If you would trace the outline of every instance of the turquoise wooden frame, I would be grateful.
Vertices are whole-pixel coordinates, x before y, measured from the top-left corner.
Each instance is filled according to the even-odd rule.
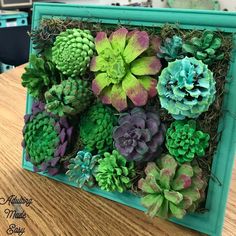
[[[112,24],[120,23],[141,26],[162,26],[167,23],[174,24],[178,23],[180,28],[189,29],[200,29],[219,30],[227,32],[236,33],[236,13],[212,11],[195,11],[191,10],[159,9],[138,8],[124,7],[92,6],[74,5],[36,3],[34,6],[32,28],[38,27],[40,20],[44,17],[73,17],[94,22],[98,22]],[[219,131],[222,131],[222,137],[215,154],[212,169],[213,174],[220,182],[210,180],[207,196],[206,207],[209,211],[203,214],[189,214],[181,220],[173,219],[170,220],[176,223],[213,236],[217,236],[221,235],[224,220],[224,216],[231,177],[234,160],[236,141],[236,49],[236,36],[234,36],[234,50],[230,68],[228,75],[227,92],[225,96],[223,108],[223,115],[220,121],[219,127]],[[85,190],[134,208],[144,211],[145,209],[140,205],[139,198],[129,193],[112,193],[103,191],[98,188],[86,189]],[[76,187],[74,183],[69,181],[65,175],[59,175],[54,177],[48,176],[45,172],[40,174],[70,185]],[[26,113],[31,113],[32,98],[27,94]],[[27,162],[25,158],[25,152],[23,152],[23,168],[33,171],[31,163]],[[30,53],[34,53],[32,46]]]

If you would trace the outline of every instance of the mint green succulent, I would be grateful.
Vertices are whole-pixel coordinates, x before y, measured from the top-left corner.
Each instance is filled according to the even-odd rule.
[[[175,158],[179,163],[190,162],[196,157],[201,157],[205,155],[205,151],[209,144],[210,136],[208,133],[205,133],[197,129],[196,125],[196,121],[192,120],[188,120],[190,121],[174,121],[168,129],[166,135],[166,146],[170,154],[175,157]]]
[[[224,58],[224,54],[222,48],[221,50],[222,42],[221,38],[217,36],[214,32],[206,31],[201,35],[203,36],[199,37],[194,37],[189,41],[184,43],[183,46],[183,50],[185,53],[189,53],[190,55],[195,57],[196,59],[201,60],[206,64],[211,64],[215,61],[221,60]]]
[[[184,217],[187,212],[194,212],[197,208],[199,203],[205,199],[205,189],[207,185],[206,179],[204,177],[201,169],[196,163],[192,164],[188,163],[179,165],[173,157],[169,155],[165,155],[158,159],[158,163],[149,162],[145,170],[146,177],[139,180],[138,185],[144,195],[141,199],[141,204],[147,208],[147,214],[152,217],[158,216],[158,217],[166,219],[171,217],[175,217],[180,219]]]
[[[86,109],[90,104],[92,100],[93,96],[92,92],[90,91],[89,84],[87,81],[76,79],[69,78],[68,80],[65,80],[60,83],[62,84],[54,85],[53,85],[51,89],[45,93],[46,105],[46,109],[47,111],[60,116],[73,115],[80,113]]]
[[[85,151],[79,151],[76,156],[75,158],[70,159],[70,164],[68,165],[68,169],[69,169],[66,173],[70,181],[75,181],[78,185],[81,188],[86,185],[86,186],[91,187],[95,184],[95,180],[94,176],[96,168],[97,163],[100,157],[100,155],[93,155],[89,152]]]
[[[88,67],[95,48],[94,39],[90,31],[89,30],[73,29],[69,29],[59,34],[56,38],[56,40],[52,49],[52,59],[58,69],[64,74],[70,77],[75,77],[79,75],[83,75],[87,67]]]
[[[128,162],[125,157],[121,155],[118,151],[114,150],[113,149],[112,153],[105,152],[104,154],[104,158],[99,160],[99,164],[97,170],[96,176],[95,176],[99,186],[100,186],[102,190],[109,191],[113,192],[114,191],[122,192],[132,187],[132,179],[135,175],[135,173],[134,162]]]
[[[174,61],[169,63],[167,67],[164,69],[159,77],[157,88],[160,101],[161,107],[166,109],[175,119],[180,120],[186,118],[196,118],[204,112],[208,111],[209,107],[214,102],[216,90],[215,85],[216,83],[213,77],[213,74],[203,62],[194,58],[185,57],[184,59]]]
[[[182,38],[176,35],[175,35],[171,38],[166,38],[162,46],[160,46],[159,53],[158,51],[157,55],[159,58],[163,58],[167,61],[173,61],[176,59],[181,59],[185,56],[183,56],[182,48],[183,42],[182,43]]]
[[[112,138],[113,128],[117,123],[117,118],[114,113],[114,110],[109,107],[104,105],[100,103],[97,103],[92,106],[81,116],[80,123],[80,134],[81,140],[86,149],[91,152],[94,151],[100,154],[106,151],[113,150],[113,140]]]

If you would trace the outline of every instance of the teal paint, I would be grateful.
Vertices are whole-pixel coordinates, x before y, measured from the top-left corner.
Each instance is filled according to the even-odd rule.
[[[173,9],[158,9],[123,7],[70,5],[58,4],[36,3],[34,6],[34,10],[32,26],[34,28],[38,26],[40,21],[43,17],[50,17],[54,16],[61,17],[73,17],[94,22],[99,22],[111,24],[117,24],[117,23],[141,26],[162,26],[166,23],[174,24],[178,23],[180,28],[189,29],[197,29],[220,30],[222,31],[236,33],[236,13],[230,12],[181,10]],[[223,107],[224,115],[221,117],[218,129],[222,132],[222,136],[217,148],[217,151],[214,157],[212,168],[212,174],[217,177],[222,185],[215,181],[210,180],[207,196],[206,208],[210,210],[203,214],[189,214],[181,220],[171,219],[172,222],[182,225],[213,236],[220,236],[222,230],[227,199],[231,177],[234,161],[236,142],[236,54],[236,35],[234,35],[234,50],[228,75],[228,82],[226,85],[229,92],[225,95]],[[87,191],[131,207],[144,211],[145,209],[140,205],[139,198],[129,193],[112,193],[103,191],[97,188],[87,189],[89,188],[83,188]],[[76,187],[75,183],[69,181],[65,175],[60,175],[52,177],[44,173],[39,174],[67,184]],[[25,160],[25,153],[23,150],[23,168],[33,171],[32,165]],[[26,113],[30,113],[32,102],[32,97],[27,94]],[[34,52],[31,45],[31,53]]]

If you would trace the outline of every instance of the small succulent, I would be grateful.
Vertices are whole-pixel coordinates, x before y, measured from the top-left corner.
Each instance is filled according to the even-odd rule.
[[[51,61],[45,60],[44,59],[33,54],[32,54],[29,59],[30,65],[25,67],[25,71],[22,76],[22,86],[27,88],[30,95],[34,97],[34,98],[38,98],[43,95],[45,91],[51,87],[52,85],[57,83],[57,80],[59,76],[59,74],[56,70],[55,66],[53,65]]]
[[[25,121],[25,125],[23,131],[24,141],[23,139],[22,145],[25,149],[27,158],[34,166],[35,171],[45,171],[47,170],[50,175],[54,175],[58,173],[60,169],[60,159],[64,156],[71,141],[73,129],[73,127],[69,125],[67,118],[56,118],[52,116],[45,111],[45,105],[41,102],[35,102],[32,107],[32,114],[28,114],[24,116]]]
[[[149,37],[147,33],[148,32],[135,30],[130,32],[125,28],[120,28],[112,33],[108,39],[105,32],[99,32],[96,37],[95,41],[95,45],[98,56],[94,56],[91,62],[90,70],[97,73],[95,78],[92,83],[92,89],[95,95],[99,97],[104,104],[112,104],[119,112],[127,108],[127,96],[132,101],[135,106],[142,106],[146,104],[149,97],[154,97],[156,94],[156,79],[149,75],[155,75],[160,71],[161,67],[160,61],[154,56],[139,56],[149,48]]]
[[[163,58],[167,61],[173,61],[176,59],[181,59],[185,56],[183,56],[182,48],[183,42],[182,43],[182,38],[176,35],[175,35],[171,38],[166,38],[162,46],[160,46],[159,53],[158,51],[157,55],[159,58]]]
[[[59,34],[56,38],[56,40],[52,49],[52,59],[58,69],[64,74],[70,77],[75,77],[79,75],[83,75],[87,67],[89,66],[90,60],[93,55],[95,46],[94,43],[94,39],[89,30],[73,29],[69,29]]]
[[[90,90],[88,82],[83,80],[70,78],[68,79],[63,81],[59,84],[57,85],[53,85],[51,89],[45,93],[46,105],[46,107],[47,111],[60,116],[70,115],[74,115],[80,113],[86,109],[91,102],[93,95],[91,91]]]
[[[92,106],[81,116],[80,123],[80,133],[81,141],[89,152],[95,151],[100,154],[106,151],[112,150],[113,144],[112,135],[112,131],[114,126],[117,122],[117,118],[114,114],[114,110],[100,103],[97,103]]]
[[[209,109],[209,106],[214,102],[216,90],[215,85],[215,81],[213,77],[213,74],[203,62],[193,58],[186,57],[181,60],[177,60],[168,64],[168,66],[164,69],[159,77],[157,88],[160,101],[162,107],[168,110],[169,113],[176,119],[193,118],[197,118],[201,114]]]
[[[125,113],[121,115],[118,121],[119,126],[115,126],[113,133],[114,144],[116,148],[128,161],[147,162],[153,159],[158,157],[162,150],[161,146],[164,141],[164,137],[165,129],[164,125],[161,123],[160,118],[157,112],[147,112],[141,108],[133,108],[130,113]]]
[[[182,218],[188,212],[194,212],[198,206],[198,205],[204,198],[204,192],[207,185],[206,179],[204,177],[201,168],[196,164],[198,163],[190,164],[190,163],[179,165],[171,155],[165,155],[159,159],[157,163],[149,162],[145,170],[146,177],[139,180],[138,185],[142,191],[144,195],[141,199],[141,204],[147,208],[147,213],[152,217],[157,216],[166,219],[171,217]]]
[[[109,191],[115,191],[122,192],[130,188],[132,184],[132,179],[135,175],[135,173],[134,162],[127,162],[127,161],[118,151],[114,150],[113,149],[112,153],[105,152],[104,154],[104,158],[99,160],[99,164],[96,172],[96,176],[95,176],[99,186],[100,186],[102,190]]]
[[[93,155],[89,152],[85,151],[79,151],[76,156],[75,158],[70,159],[70,164],[68,165],[68,169],[69,169],[66,173],[66,174],[69,178],[70,181],[75,181],[81,189],[84,185],[85,185],[89,187],[93,186],[95,182],[94,174],[95,174],[96,165],[100,157],[99,155]]]
[[[170,124],[172,125],[167,129],[166,140],[166,146],[170,154],[175,157],[178,162],[181,163],[187,162],[191,162],[195,156],[201,157],[205,155],[205,149],[208,147],[209,143],[210,135],[199,130],[197,130],[196,123],[196,121],[192,120],[188,120],[190,121],[176,121]]]
[[[200,38],[196,37],[194,37],[189,41],[183,44],[183,51],[195,57],[196,59],[201,60],[206,64],[211,64],[215,61],[224,59],[224,54],[222,50],[221,51],[222,41],[220,37],[219,37],[214,33],[209,31],[205,31]]]

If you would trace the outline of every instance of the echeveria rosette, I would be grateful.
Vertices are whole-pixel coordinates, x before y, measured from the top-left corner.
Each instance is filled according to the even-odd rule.
[[[83,144],[88,151],[93,152],[93,151],[100,154],[113,149],[113,145],[112,132],[114,127],[117,123],[117,117],[116,117],[113,109],[100,103],[96,103],[89,108],[81,117],[80,122],[80,137]]]
[[[71,141],[73,129],[66,118],[56,118],[51,115],[45,111],[45,105],[41,102],[35,102],[32,107],[32,114],[25,115],[25,124],[23,132],[24,139],[22,143],[26,151],[27,160],[31,162],[34,166],[34,171],[47,171],[51,175],[56,175],[60,170],[61,166],[60,159],[64,156]]]
[[[73,29],[69,29],[59,34],[56,38],[56,40],[52,49],[52,59],[58,69],[64,74],[70,77],[75,77],[79,75],[83,75],[85,71],[89,65],[92,55],[93,57],[95,47],[94,42],[94,38],[89,30]]]
[[[99,32],[96,37],[95,41],[95,45],[98,56],[94,56],[91,62],[90,69],[92,72],[96,72],[96,76],[92,83],[92,89],[95,95],[99,97],[104,104],[112,104],[119,112],[127,108],[127,96],[135,106],[142,106],[146,104],[149,97],[154,97],[156,94],[156,86],[157,80],[149,75],[155,75],[160,71],[161,67],[160,61],[154,56],[142,56],[140,55],[149,48],[149,37],[147,33],[148,32],[135,30],[130,32],[125,28],[120,28],[112,33],[108,39],[105,32]]]
[[[104,158],[103,158],[98,161],[99,163],[96,173],[95,177],[99,187],[103,190],[111,192],[115,191],[122,192],[131,188],[132,184],[132,180],[135,175],[135,171],[134,162],[128,162],[117,150],[113,150],[112,153],[105,152],[104,154]]]
[[[70,78],[68,79],[63,81],[59,84],[57,85],[53,85],[51,89],[45,93],[46,105],[46,107],[47,111],[52,113],[56,115],[63,116],[74,115],[80,113],[86,109],[90,104],[92,100],[93,96],[93,95],[90,89],[89,84],[88,82],[80,79],[74,79]]]
[[[159,115],[157,112],[153,112],[147,111],[141,108],[133,108],[130,113],[126,113],[122,114],[118,120],[119,125],[114,128],[113,134],[114,144],[117,150],[129,161],[143,162],[147,162],[159,156],[162,150],[161,145],[163,144],[165,136],[165,126],[161,123]]]
[[[176,59],[181,59],[185,56],[183,56],[182,48],[183,42],[182,43],[182,38],[176,35],[175,35],[171,38],[166,38],[165,40],[160,47],[158,52],[157,55],[159,58],[163,58],[167,61],[173,61]]]
[[[183,45],[183,50],[184,52],[189,54],[199,60],[201,60],[206,64],[211,64],[215,61],[222,60],[224,57],[224,53],[222,49],[221,50],[222,42],[221,38],[217,36],[214,32],[206,31],[201,35],[203,36],[199,37],[194,37],[189,41],[185,42]]]
[[[192,120],[188,120],[190,121],[176,121],[170,124],[172,125],[168,128],[166,135],[166,146],[170,154],[176,158],[176,159],[179,163],[190,162],[196,157],[201,157],[205,155],[205,151],[209,144],[210,135],[199,130],[197,130],[196,121]]]
[[[196,163],[192,164],[188,163],[179,165],[173,157],[169,155],[165,155],[159,159],[157,163],[149,162],[145,170],[146,177],[139,180],[138,185],[144,195],[141,199],[141,204],[147,208],[147,214],[152,217],[158,216],[158,217],[166,219],[172,217],[182,219],[187,212],[194,212],[202,200],[204,200],[204,193],[206,185],[206,181],[200,168]]]
[[[204,112],[208,111],[209,107],[214,102],[216,90],[215,85],[216,83],[213,77],[213,73],[209,70],[207,65],[196,59],[192,58],[185,57],[184,59],[173,61],[175,62],[169,62],[168,66],[164,69],[159,77],[157,88],[158,93],[161,105],[161,107],[166,109],[175,119],[180,120],[186,118],[196,118]]]
[[[79,151],[76,156],[75,158],[70,159],[70,163],[68,166],[68,170],[66,173],[70,181],[74,181],[81,188],[84,186],[92,187],[95,183],[95,178],[94,178],[96,167],[97,164],[99,159],[101,158],[100,155],[93,155],[89,152],[85,151]]]

